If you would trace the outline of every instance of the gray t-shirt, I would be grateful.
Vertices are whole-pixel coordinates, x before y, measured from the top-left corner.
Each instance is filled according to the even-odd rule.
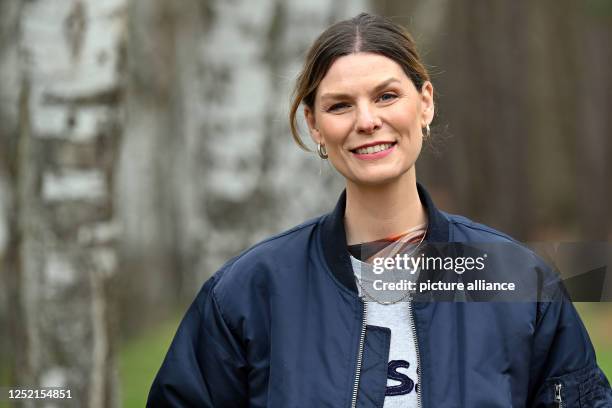
[[[415,344],[415,336],[412,329],[412,317],[407,297],[396,303],[387,305],[372,301],[364,294],[360,284],[363,276],[371,276],[372,265],[363,262],[352,256],[350,258],[358,285],[359,294],[367,302],[368,310],[366,321],[367,325],[371,325],[390,328],[391,332],[387,382],[384,404],[384,408],[409,408],[418,406],[417,394],[418,388],[417,355]],[[413,280],[417,277],[418,273],[414,273]],[[373,297],[377,295],[372,293]]]

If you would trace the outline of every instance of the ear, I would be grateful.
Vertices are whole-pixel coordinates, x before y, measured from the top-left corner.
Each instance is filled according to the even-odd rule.
[[[310,135],[312,139],[316,144],[323,143],[322,138],[317,126],[315,116],[313,111],[310,107],[306,106],[304,108],[304,114],[309,130]]]
[[[434,115],[435,110],[434,101],[434,92],[432,83],[426,80],[422,87],[421,92],[421,113],[422,127],[424,127],[432,122]]]

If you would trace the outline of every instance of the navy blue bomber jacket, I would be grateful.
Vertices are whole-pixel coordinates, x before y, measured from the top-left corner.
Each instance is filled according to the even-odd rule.
[[[386,327],[365,326],[364,302],[359,298],[347,249],[344,222],[345,197],[343,193],[334,211],[259,243],[228,262],[205,283],[184,318],[152,386],[147,407],[382,407],[387,383],[387,366],[391,332]],[[584,326],[570,301],[539,302],[412,302],[419,359],[419,403],[423,407],[612,407],[612,393],[608,381],[596,363],[594,350]],[[525,264],[535,272],[548,268],[532,252],[492,228],[437,210],[424,188],[418,184],[420,198],[427,210],[429,223],[426,242],[508,242],[524,253]]]

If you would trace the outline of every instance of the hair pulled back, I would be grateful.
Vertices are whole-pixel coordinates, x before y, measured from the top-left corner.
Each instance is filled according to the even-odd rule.
[[[335,23],[320,34],[308,51],[304,65],[297,79],[292,98],[291,107],[289,115],[290,127],[295,142],[305,150],[310,151],[299,135],[296,117],[299,108],[302,103],[314,110],[315,95],[320,83],[335,60],[340,57],[354,53],[363,52],[375,53],[388,57],[400,65],[419,92],[424,82],[429,81],[429,75],[418,54],[412,37],[405,28],[384,17],[365,13],[361,13],[355,17]]]

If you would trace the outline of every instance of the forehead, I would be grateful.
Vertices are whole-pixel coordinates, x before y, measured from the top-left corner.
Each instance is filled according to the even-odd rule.
[[[328,92],[354,92],[363,88],[374,87],[380,83],[392,77],[398,79],[402,85],[407,85],[412,83],[399,64],[390,58],[378,54],[361,52],[340,57],[334,61],[319,85],[317,94],[321,95]]]

